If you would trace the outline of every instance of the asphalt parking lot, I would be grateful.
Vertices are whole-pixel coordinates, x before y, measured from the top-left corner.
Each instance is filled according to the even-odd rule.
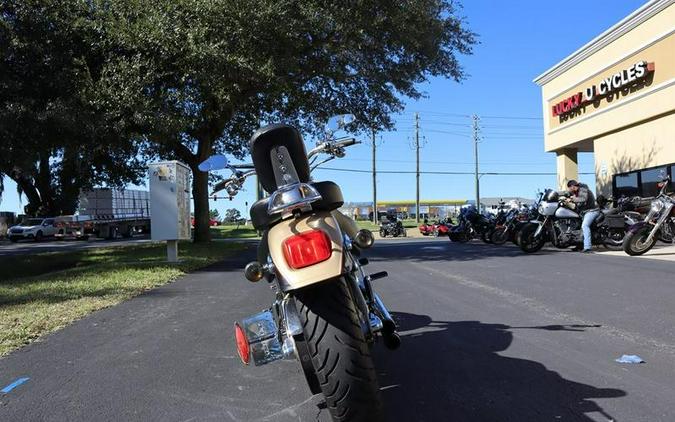
[[[375,361],[390,421],[675,421],[675,339],[675,262],[549,250],[526,256],[513,246],[497,247],[474,242],[460,246],[442,238],[381,241],[370,252],[370,271],[387,270],[391,277],[377,281],[376,287],[400,324],[403,346],[394,353],[376,345]],[[330,420],[318,396],[310,397],[297,363],[291,360],[256,368],[242,368],[236,355],[231,329],[233,321],[267,307],[273,297],[266,283],[250,284],[242,278],[241,266],[254,256],[252,249],[246,255],[208,268],[109,309],[102,310],[0,360],[0,388],[20,378],[30,378],[6,394],[0,394],[0,421],[46,420],[51,421],[161,421],[208,420],[258,421]],[[630,365],[614,362],[622,354],[639,354],[647,363]]]

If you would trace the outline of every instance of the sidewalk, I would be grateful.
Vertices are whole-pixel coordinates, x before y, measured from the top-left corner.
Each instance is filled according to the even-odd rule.
[[[643,255],[635,257],[631,257],[622,251],[604,251],[600,250],[599,253],[604,255],[621,256],[631,258],[654,259],[675,262],[675,246],[659,243],[651,250]]]

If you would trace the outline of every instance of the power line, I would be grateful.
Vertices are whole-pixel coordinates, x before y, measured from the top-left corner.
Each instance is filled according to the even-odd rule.
[[[471,135],[467,133],[463,133],[448,131],[439,130],[435,129],[425,129],[426,132],[438,133],[443,134],[448,134],[457,136],[470,138],[472,136]]]
[[[526,117],[506,116],[481,116],[481,118],[492,119],[496,119],[515,120],[544,120],[540,117]]]
[[[543,165],[550,166],[550,163],[541,163],[502,161],[483,161],[482,159],[481,164],[517,165]],[[440,164],[463,165],[472,165],[475,163],[466,161],[462,162],[458,161],[434,161],[420,160],[420,164]],[[411,163],[414,161],[406,160],[382,159],[378,159],[378,162],[405,163]],[[351,161],[366,161],[370,162],[372,160],[368,159],[348,158],[344,158],[339,160],[340,162]]]
[[[550,172],[480,172],[480,175],[514,176],[554,176],[558,173]],[[475,175],[474,171],[465,172],[445,171],[420,171],[419,174],[448,175]],[[317,169],[343,172],[362,173],[371,173],[371,170],[366,170],[346,168],[339,168],[319,166]],[[378,170],[378,173],[395,174],[416,174],[418,171],[392,170]],[[579,175],[593,175],[596,173],[590,172],[580,172]]]

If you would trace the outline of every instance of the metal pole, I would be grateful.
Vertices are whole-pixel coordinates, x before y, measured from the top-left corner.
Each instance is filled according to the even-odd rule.
[[[416,154],[416,222],[419,223],[420,221],[420,174],[419,151],[420,147],[419,140],[419,113],[415,112],[415,120],[416,136],[415,140]]]
[[[376,224],[378,223],[377,200],[377,195],[376,172],[376,140],[375,129],[372,129],[372,172],[373,194],[373,223]]]
[[[475,172],[475,183],[476,207],[479,213],[481,209],[480,199],[479,176],[479,159],[478,152],[479,132],[479,128],[478,124],[479,122],[479,118],[475,113],[472,117],[473,121],[473,132],[474,150]]]

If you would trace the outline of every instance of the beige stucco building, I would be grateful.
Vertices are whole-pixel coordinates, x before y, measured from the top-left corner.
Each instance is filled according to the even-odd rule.
[[[578,179],[577,152],[594,152],[597,191],[606,195],[637,194],[648,196],[654,193],[656,177],[663,168],[675,179],[675,0],[652,0],[533,80],[542,88],[545,143],[546,151],[556,153],[558,181],[561,188],[570,179]]]

